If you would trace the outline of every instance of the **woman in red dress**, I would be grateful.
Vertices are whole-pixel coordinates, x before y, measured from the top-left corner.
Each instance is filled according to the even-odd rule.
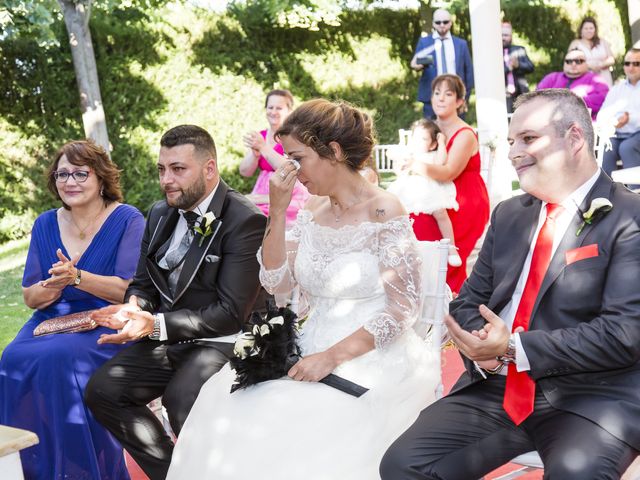
[[[489,218],[489,200],[485,184],[480,175],[480,165],[479,144],[474,130],[457,115],[465,109],[465,87],[458,75],[444,74],[435,78],[432,85],[432,104],[437,117],[437,124],[448,139],[447,146],[447,162],[443,165],[432,165],[422,164],[420,173],[439,181],[453,181],[457,191],[456,199],[459,205],[458,211],[447,210],[452,223],[458,252],[462,260],[462,265],[458,267],[449,267],[447,274],[447,282],[453,292],[458,292],[467,276],[466,271],[467,259],[481,235]],[[443,237],[433,217],[427,214],[410,214],[414,221],[413,229],[418,240],[438,240]]]

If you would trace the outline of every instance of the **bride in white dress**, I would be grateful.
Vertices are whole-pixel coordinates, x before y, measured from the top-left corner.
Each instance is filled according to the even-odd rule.
[[[304,357],[281,379],[266,382],[229,394],[235,375],[228,365],[204,385],[176,444],[168,479],[300,480],[379,480],[378,464],[387,447],[414,421],[420,411],[433,401],[439,374],[427,344],[411,328],[421,309],[420,257],[409,219],[396,197],[368,183],[357,171],[365,165],[375,143],[371,118],[348,104],[316,100],[302,104],[287,120],[278,133],[290,161],[285,163],[272,178],[270,188],[270,217],[259,257],[262,283],[271,294],[289,292],[299,284],[303,309],[299,316],[309,313],[302,327],[300,344]],[[295,226],[285,234],[286,209],[297,178],[316,196],[299,212]],[[370,389],[358,399],[317,381],[332,372]]]

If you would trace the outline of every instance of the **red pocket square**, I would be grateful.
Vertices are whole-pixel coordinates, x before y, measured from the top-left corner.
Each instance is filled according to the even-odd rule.
[[[575,262],[589,258],[598,256],[598,244],[592,244],[585,246],[581,247],[570,250],[565,253],[566,265],[569,265]]]

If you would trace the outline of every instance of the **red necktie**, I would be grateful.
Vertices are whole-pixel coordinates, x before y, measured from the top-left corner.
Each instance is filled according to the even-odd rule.
[[[547,215],[545,221],[538,235],[532,255],[531,265],[524,289],[513,323],[512,332],[518,327],[523,327],[527,332],[532,310],[539,292],[540,287],[549,265],[551,257],[555,227],[555,219],[564,209],[561,205],[553,204],[546,204]],[[516,425],[520,425],[534,410],[535,383],[526,371],[518,372],[514,363],[509,363],[503,405],[506,412]]]

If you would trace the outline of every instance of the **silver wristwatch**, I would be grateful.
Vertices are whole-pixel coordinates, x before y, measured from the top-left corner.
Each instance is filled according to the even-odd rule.
[[[154,340],[160,340],[161,331],[160,324],[160,319],[159,315],[155,314],[153,316],[154,320],[154,324],[153,331],[148,336],[149,339]]]
[[[516,359],[516,348],[515,335],[511,334],[509,338],[506,352],[504,354],[497,357],[497,360],[501,361],[504,364],[515,363]]]

